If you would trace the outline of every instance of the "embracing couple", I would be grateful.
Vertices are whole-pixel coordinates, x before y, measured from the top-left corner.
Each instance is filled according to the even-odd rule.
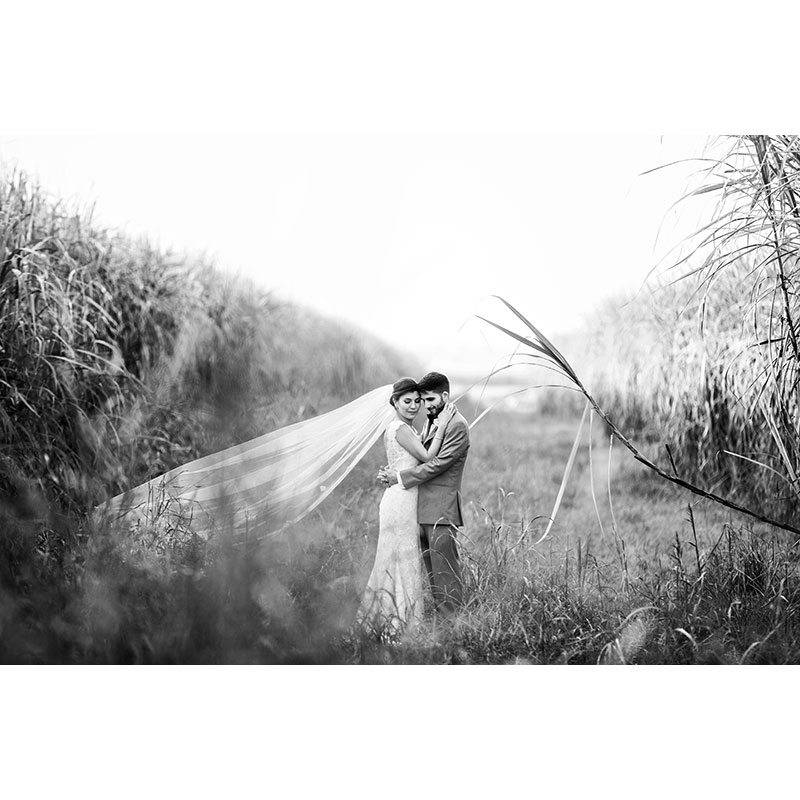
[[[412,629],[423,619],[425,604],[425,568],[434,606],[439,613],[451,612],[462,600],[462,584],[456,541],[457,528],[463,525],[460,494],[462,476],[470,444],[468,423],[449,400],[450,386],[446,376],[432,371],[417,382],[410,378],[403,378],[393,384],[389,401],[394,410],[394,417],[387,426],[384,437],[388,465],[378,471],[378,480],[387,486],[379,506],[379,534],[375,560],[358,615],[359,624],[377,633],[393,635]],[[427,413],[427,421],[420,435],[412,425],[423,404]]]

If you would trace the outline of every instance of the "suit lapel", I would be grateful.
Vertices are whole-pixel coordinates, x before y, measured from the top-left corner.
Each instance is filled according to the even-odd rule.
[[[426,419],[426,424],[423,432],[422,441],[423,445],[427,444],[434,435],[438,427],[438,417],[436,423],[428,430],[428,422]],[[463,418],[458,410],[456,410],[456,414],[454,415],[453,420],[458,419],[463,419]],[[466,420],[464,420],[464,421],[466,425]]]

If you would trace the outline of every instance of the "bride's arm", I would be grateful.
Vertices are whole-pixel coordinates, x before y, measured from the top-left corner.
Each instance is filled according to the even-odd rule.
[[[427,450],[407,425],[402,425],[397,430],[395,435],[397,442],[420,462],[425,462],[439,453],[444,436],[444,430],[438,430],[431,444]]]
[[[440,450],[447,427],[454,414],[454,404],[448,404],[441,414],[442,418],[438,429],[429,447],[426,449],[412,431],[408,425],[399,426],[395,435],[399,444],[422,463],[436,457]]]

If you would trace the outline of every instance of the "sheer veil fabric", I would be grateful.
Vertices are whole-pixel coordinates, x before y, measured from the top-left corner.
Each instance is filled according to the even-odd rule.
[[[121,520],[126,524],[181,528],[206,538],[216,532],[232,532],[242,538],[260,538],[304,517],[330,494],[379,438],[395,415],[389,403],[392,388],[390,384],[375,389],[347,404],[324,414],[280,429],[178,467],[112,498],[97,508],[96,517],[103,520]]]

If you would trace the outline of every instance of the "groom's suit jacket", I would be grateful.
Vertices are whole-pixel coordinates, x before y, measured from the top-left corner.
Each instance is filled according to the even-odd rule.
[[[418,523],[422,525],[448,524],[459,527],[463,525],[460,492],[463,472],[470,444],[468,423],[460,413],[456,412],[446,429],[438,456],[415,467],[400,471],[399,480],[405,488],[419,487],[418,496]],[[423,445],[427,447],[437,430],[437,424],[427,424],[422,436]]]

